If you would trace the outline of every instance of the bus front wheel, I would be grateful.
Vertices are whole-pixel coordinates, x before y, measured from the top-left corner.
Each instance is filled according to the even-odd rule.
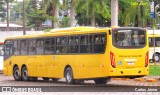
[[[73,84],[75,80],[74,80],[73,76],[73,72],[71,67],[67,67],[65,70],[65,78],[67,83],[69,84]]]
[[[16,81],[21,81],[21,75],[20,74],[19,69],[16,65],[16,67],[14,67],[13,72],[13,76]]]
[[[22,80],[24,81],[28,81],[29,80],[27,67],[26,66],[22,68]]]

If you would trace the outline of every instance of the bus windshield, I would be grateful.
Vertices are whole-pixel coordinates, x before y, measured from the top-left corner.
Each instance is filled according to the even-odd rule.
[[[114,46],[120,48],[126,48],[124,47],[129,48],[127,47],[134,48],[141,48],[145,46],[146,44],[146,36],[144,35],[146,35],[145,31],[147,30],[142,29],[144,30],[140,29],[114,29],[116,30],[112,30],[112,41]]]

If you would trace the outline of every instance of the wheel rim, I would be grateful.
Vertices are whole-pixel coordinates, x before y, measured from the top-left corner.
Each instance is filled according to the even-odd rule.
[[[28,71],[25,69],[23,72],[23,77],[26,81],[28,78]]]
[[[155,61],[159,61],[159,56],[156,55],[155,57]]]
[[[17,68],[14,73],[15,78],[18,79],[19,77],[19,70]]]
[[[67,76],[65,77],[67,77],[67,81],[70,83],[72,80],[72,72],[70,70],[67,72]]]

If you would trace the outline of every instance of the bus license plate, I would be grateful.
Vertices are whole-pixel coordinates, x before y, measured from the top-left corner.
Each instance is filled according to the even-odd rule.
[[[128,63],[128,65],[134,65],[134,61],[130,61],[126,63]]]

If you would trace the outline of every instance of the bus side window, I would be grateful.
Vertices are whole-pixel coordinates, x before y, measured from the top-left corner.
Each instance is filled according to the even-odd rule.
[[[36,42],[37,47],[36,45],[37,48],[36,49],[37,54],[43,54],[44,52],[44,39],[37,39]]]
[[[104,34],[97,34],[99,35],[94,35],[94,53],[104,53],[105,49],[106,41],[106,35]]]
[[[69,46],[67,48],[67,53],[79,53],[79,47],[78,42],[79,44],[79,40],[78,36],[70,36],[69,39]]]
[[[81,43],[82,44],[87,44],[88,42],[88,35],[84,35],[86,36],[82,36],[80,37]]]
[[[24,39],[26,40],[21,40],[21,55],[27,55],[28,45],[28,40]]]
[[[15,40],[14,43],[14,55],[20,55],[20,40]]]
[[[34,55],[36,50],[35,47],[36,43],[35,39],[31,39],[30,41],[29,39],[29,55]]]
[[[80,45],[80,53],[90,53],[90,49],[88,43],[88,35],[83,35],[85,36],[81,36],[80,39],[81,44]]]
[[[55,47],[56,43],[55,38],[51,38],[51,49],[52,53],[55,53]]]
[[[7,41],[5,42],[4,51],[5,55],[12,55],[13,53],[13,45],[12,41]]]
[[[46,38],[44,44],[45,54],[51,54],[52,52],[51,43],[51,39],[53,38]]]

